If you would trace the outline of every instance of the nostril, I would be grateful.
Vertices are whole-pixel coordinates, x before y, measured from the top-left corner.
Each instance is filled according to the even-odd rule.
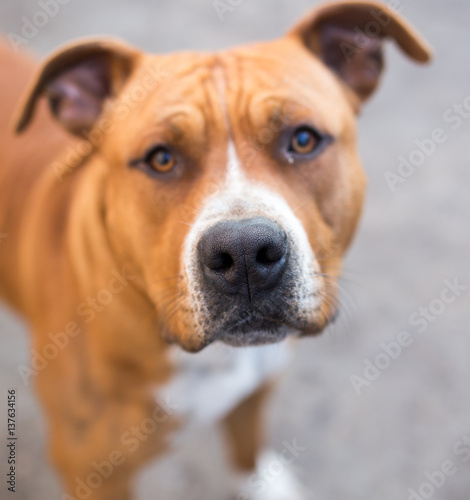
[[[273,263],[279,261],[282,256],[283,255],[278,255],[279,252],[273,252],[273,249],[268,246],[263,246],[258,252],[256,256],[256,262],[259,264],[265,265],[269,265]]]
[[[229,270],[233,265],[234,261],[230,254],[221,252],[215,255],[214,255],[208,267],[212,270],[221,272]]]
[[[286,252],[286,245],[271,244],[267,244],[259,249],[256,255],[256,263],[263,265],[271,265],[276,263],[280,261],[284,256]]]

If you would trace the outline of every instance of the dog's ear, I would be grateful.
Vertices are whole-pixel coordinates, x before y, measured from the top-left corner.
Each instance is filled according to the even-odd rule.
[[[102,111],[106,99],[114,97],[119,91],[132,71],[141,52],[117,40],[111,39],[88,39],[67,45],[51,55],[39,69],[20,103],[14,122],[14,130],[18,133],[24,130],[32,118],[38,99],[44,95],[48,100],[51,112],[63,127],[75,135],[83,136],[91,129]]]
[[[400,16],[386,6],[376,2],[364,1],[346,1],[327,4],[316,8],[289,32],[287,36],[299,39],[304,46],[318,57],[352,89],[362,102],[366,100],[377,87],[383,67],[383,41],[388,38],[393,39],[406,54],[417,62],[428,62],[431,57],[431,51],[428,45],[414,29]]]

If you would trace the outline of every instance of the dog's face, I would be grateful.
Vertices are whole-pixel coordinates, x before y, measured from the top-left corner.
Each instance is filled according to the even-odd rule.
[[[116,248],[128,241],[127,258],[141,262],[147,291],[155,304],[165,334],[195,349],[217,338],[236,345],[279,341],[289,332],[315,332],[321,330],[335,312],[335,280],[341,256],[355,229],[361,206],[365,180],[356,154],[353,111],[333,74],[294,43],[262,45],[211,56],[192,54],[162,58],[149,57],[134,75],[123,95],[131,96],[150,67],[158,67],[166,76],[144,102],[129,113],[132,130],[122,121],[101,150],[109,169],[108,225]]]
[[[161,334],[189,350],[197,350],[217,339],[236,346],[280,341],[289,333],[310,334],[321,331],[336,313],[336,284],[342,256],[352,238],[361,210],[365,181],[356,149],[355,116],[360,104],[375,89],[382,68],[381,43],[384,36],[393,36],[409,55],[422,62],[430,56],[421,41],[394,15],[370,2],[348,3],[318,9],[281,40],[214,54],[189,53],[164,56],[147,56],[119,44],[89,42],[66,49],[46,63],[28,100],[19,128],[28,121],[36,96],[46,88],[54,115],[72,132],[92,138],[93,130],[108,130],[97,148],[103,179],[103,222],[117,259],[132,263],[150,300],[155,304]],[[365,31],[373,19],[381,30],[345,53],[343,43],[353,43],[357,28]]]

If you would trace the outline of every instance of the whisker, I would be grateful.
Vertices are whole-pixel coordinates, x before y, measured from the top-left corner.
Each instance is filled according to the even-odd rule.
[[[182,221],[176,221],[176,223],[180,223],[186,225],[191,228],[193,228],[194,224],[192,224]]]
[[[306,199],[296,207],[293,211],[294,214],[303,206],[307,203],[308,199]]]

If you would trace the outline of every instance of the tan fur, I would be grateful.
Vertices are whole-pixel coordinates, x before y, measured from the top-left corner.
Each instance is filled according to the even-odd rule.
[[[233,410],[224,420],[223,424],[227,433],[229,444],[229,448],[232,458],[234,464],[239,471],[246,472],[252,471],[256,466],[256,460],[258,451],[262,448],[266,438],[263,426],[263,407],[270,392],[271,386],[269,385],[262,386]]]
[[[227,158],[227,145],[231,134],[246,176],[283,197],[301,221],[324,273],[331,275],[331,294],[323,300],[321,320],[314,330],[321,330],[334,313],[335,283],[343,253],[351,242],[361,211],[365,180],[356,149],[355,112],[359,99],[302,43],[304,24],[287,37],[271,42],[243,47],[216,54],[183,53],[166,56],[146,55],[126,47],[112,63],[112,78],[119,101],[130,102],[125,120],[118,116],[116,106],[105,106],[99,124],[108,119],[113,128],[90,154],[67,164],[67,171],[59,170],[54,161],[63,164],[69,148],[79,148],[79,139],[66,133],[52,120],[43,100],[33,112],[40,92],[38,81],[49,79],[67,60],[36,77],[17,117],[21,128],[30,127],[18,137],[10,129],[15,104],[34,73],[36,64],[0,45],[0,66],[4,70],[0,85],[0,232],[8,235],[0,245],[0,295],[30,322],[34,347],[40,351],[50,341],[48,334],[76,328],[68,346],[34,378],[48,418],[53,459],[64,480],[66,491],[75,492],[77,478],[84,478],[94,470],[91,462],[109,460],[111,452],[121,452],[125,462],[89,498],[123,500],[130,497],[130,480],[136,468],[167,446],[168,437],[180,424],[167,408],[158,408],[159,426],[133,453],[119,439],[134,426],[139,426],[156,411],[151,389],[169,379],[172,369],[168,353],[169,339],[194,352],[203,347],[203,340],[194,337],[180,259],[185,237],[206,197],[218,188]],[[314,117],[316,125],[335,137],[335,143],[309,168],[288,168],[277,160],[273,143],[255,143],[259,130],[269,127],[280,113],[295,123]],[[126,164],[161,137],[181,148],[193,163],[177,180],[157,182]],[[240,467],[253,466],[260,395],[255,395],[226,420],[236,444],[235,457]],[[107,288],[116,273],[126,276],[128,284],[88,323],[79,312],[80,304]],[[130,98],[151,71],[159,75],[158,84],[139,101]],[[415,52],[420,43],[412,34],[401,41]],[[221,86],[225,105],[221,102]]]

